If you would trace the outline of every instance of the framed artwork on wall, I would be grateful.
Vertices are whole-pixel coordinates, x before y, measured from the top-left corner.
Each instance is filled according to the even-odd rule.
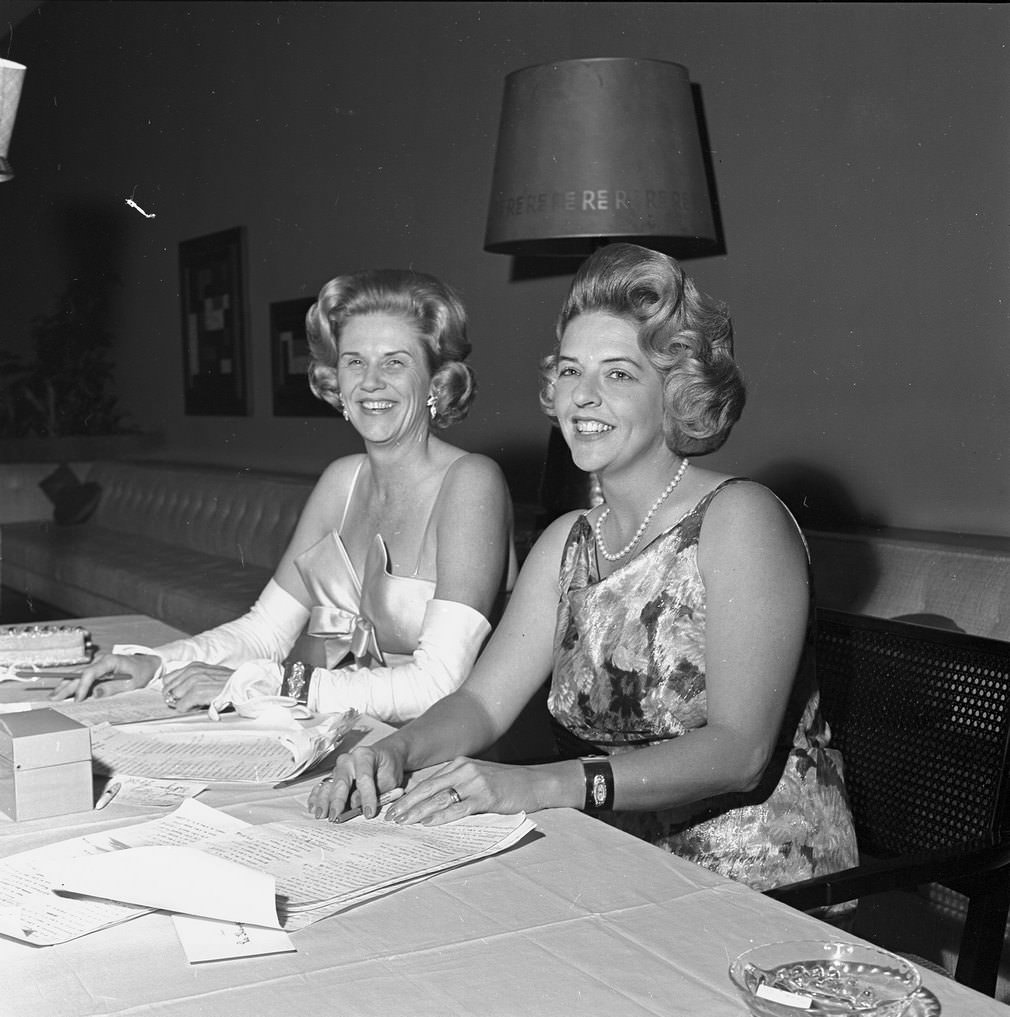
[[[183,344],[185,413],[189,415],[240,416],[249,414],[246,321],[244,283],[245,239],[243,226],[183,241],[179,246],[179,259]]]
[[[315,296],[272,303],[270,307],[270,328],[273,374],[273,412],[275,416],[331,416],[335,411],[327,404],[316,398],[309,388],[307,370],[310,357],[305,326],[306,313],[315,301]]]

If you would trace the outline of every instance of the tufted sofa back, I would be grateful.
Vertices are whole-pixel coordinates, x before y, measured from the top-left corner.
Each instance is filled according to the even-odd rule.
[[[273,571],[287,544],[313,485],[307,480],[240,469],[206,468],[166,464],[109,461],[94,464],[87,478],[100,484],[103,494],[90,522],[120,532],[144,536],[205,553],[224,556]]]
[[[807,530],[805,534],[810,547],[817,604],[822,607],[883,618],[903,618],[928,624],[959,628],[971,634],[1010,641],[1010,542],[1007,538],[928,533],[906,530],[848,533]]]

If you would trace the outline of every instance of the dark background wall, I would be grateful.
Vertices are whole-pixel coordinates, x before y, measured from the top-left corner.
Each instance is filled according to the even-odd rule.
[[[311,472],[357,445],[340,419],[273,417],[268,309],[271,302],[312,295],[336,273],[370,266],[413,266],[453,282],[469,306],[480,395],[471,419],[452,433],[456,442],[501,459],[519,499],[534,498],[550,426],[536,406],[535,364],[550,345],[553,319],[571,275],[522,276],[508,257],[484,253],[482,241],[504,75],[528,64],[586,56],[637,56],[682,62],[701,93],[713,161],[727,253],[687,263],[702,288],[727,301],[735,316],[738,357],[749,381],[750,403],[734,435],[711,465],[766,480],[806,519],[1010,536],[1007,441],[1010,430],[1010,359],[1007,348],[1010,193],[1007,186],[1010,6],[985,4],[485,3],[237,3],[57,2],[50,0],[0,40],[0,53],[29,66],[10,156],[18,177],[0,187],[0,342],[8,349],[27,349],[32,316],[52,309],[73,275],[117,273],[113,322],[119,397],[134,424],[163,433],[165,458]],[[179,241],[238,225],[247,228],[252,411],[246,418],[185,416],[177,261]],[[156,218],[145,218],[124,202],[130,196]]]

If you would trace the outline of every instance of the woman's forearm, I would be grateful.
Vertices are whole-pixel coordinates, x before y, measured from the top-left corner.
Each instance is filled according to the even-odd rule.
[[[476,755],[493,743],[499,734],[492,719],[477,699],[469,694],[464,688],[438,701],[422,715],[394,733],[381,740],[380,745],[389,745],[400,757],[406,771],[413,771],[458,757]]]
[[[467,677],[491,628],[486,618],[477,611],[459,602],[432,599],[427,604],[418,645],[410,660],[393,666],[356,669],[315,669],[310,680],[308,706],[316,712],[335,712],[352,708],[391,723],[400,724],[420,716],[434,704],[459,688]]]
[[[194,661],[237,667],[246,661],[264,659],[280,662],[290,650],[309,616],[309,610],[275,580],[271,579],[255,603],[245,615],[199,634],[163,645],[151,651],[163,661],[165,670],[174,670]]]
[[[663,744],[610,756],[615,782],[615,809],[619,811],[639,811],[684,808],[720,795],[753,790],[759,783],[773,751],[774,739],[751,739],[741,732],[714,725],[693,731]]]

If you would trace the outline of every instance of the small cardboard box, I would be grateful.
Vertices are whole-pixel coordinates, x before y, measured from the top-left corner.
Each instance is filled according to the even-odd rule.
[[[27,820],[88,811],[93,805],[90,729],[52,709],[46,708],[0,715],[0,810],[13,820]]]

